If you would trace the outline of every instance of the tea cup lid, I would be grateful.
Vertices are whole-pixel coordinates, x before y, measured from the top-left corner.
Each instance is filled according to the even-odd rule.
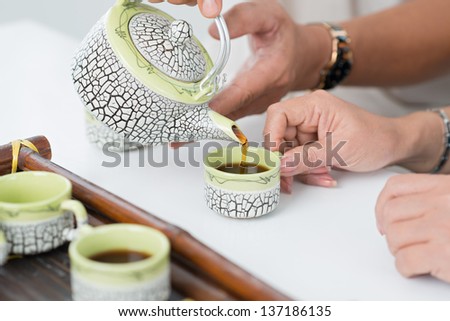
[[[164,12],[151,6],[143,4],[139,1],[119,0],[110,10],[107,15],[105,24],[107,36],[113,50],[118,58],[131,74],[150,89],[158,94],[176,101],[191,104],[198,104],[208,102],[219,90],[223,83],[220,75],[228,59],[230,52],[230,41],[228,31],[223,17],[219,16],[216,21],[221,39],[221,48],[218,60],[214,65],[207,51],[193,34],[192,26],[184,20],[176,20]]]

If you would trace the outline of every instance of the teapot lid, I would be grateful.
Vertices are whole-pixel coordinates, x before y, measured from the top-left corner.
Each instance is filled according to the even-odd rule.
[[[206,61],[205,54],[193,38],[193,33],[191,25],[185,21],[181,20],[176,20],[172,22],[161,16],[150,13],[141,13],[136,15],[130,20],[129,29],[131,39],[138,50],[144,58],[160,71],[172,78],[188,82],[196,82],[204,78],[207,66]]]
[[[191,104],[200,104],[209,101],[220,88],[220,74],[229,55],[229,48],[222,56],[220,66],[214,66],[209,54],[199,41],[193,34],[191,25],[185,21],[175,19],[162,11],[148,5],[144,5],[137,1],[119,0],[109,11],[106,18],[106,33],[111,46],[118,58],[127,69],[136,78],[154,92],[176,101]],[[218,29],[223,34],[223,27]],[[226,34],[229,43],[229,37],[226,29]]]

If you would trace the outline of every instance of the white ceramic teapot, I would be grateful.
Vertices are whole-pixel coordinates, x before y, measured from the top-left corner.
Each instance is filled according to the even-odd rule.
[[[222,82],[221,73],[230,55],[230,39],[224,19],[220,15],[215,21],[219,30],[221,41],[221,48],[218,60],[215,65],[201,43],[193,36],[192,27],[184,20],[176,20],[162,11],[138,1],[119,0],[93,28],[84,40],[75,58],[72,73],[74,85],[89,114],[116,133],[125,137],[128,141],[154,145],[169,142],[183,142],[206,139],[218,139],[239,141],[233,130],[236,124],[227,118],[209,109],[208,103],[220,89]]]

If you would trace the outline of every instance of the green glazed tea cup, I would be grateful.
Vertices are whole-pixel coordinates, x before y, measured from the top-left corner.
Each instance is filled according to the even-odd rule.
[[[168,238],[162,233],[152,228],[135,224],[125,224],[119,223],[95,227],[85,226],[69,246],[69,253],[71,265],[71,276],[72,296],[74,300],[89,301],[117,301],[168,300],[170,293],[170,244]],[[103,253],[126,253],[131,251],[146,254],[142,259],[131,262],[123,262],[99,261],[94,259]]]
[[[49,251],[58,247],[73,238],[76,229],[87,222],[86,210],[79,201],[71,200],[72,187],[70,181],[59,175],[47,172],[20,172],[0,177],[0,264],[5,263],[7,258],[8,254],[31,255]]]
[[[207,206],[217,213],[227,217],[238,218],[255,218],[270,213],[276,208],[279,203],[280,195],[280,154],[271,152],[263,148],[249,147],[247,151],[247,157],[246,162],[265,167],[266,171],[260,173],[248,174],[232,173],[223,171],[218,169],[224,165],[229,164],[239,164],[242,159],[242,149],[239,145],[216,150],[210,153],[204,158],[205,176],[205,193]]]

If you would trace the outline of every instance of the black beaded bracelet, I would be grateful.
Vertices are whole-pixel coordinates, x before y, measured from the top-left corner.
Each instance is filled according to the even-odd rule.
[[[450,121],[446,113],[441,109],[432,109],[429,111],[436,112],[440,116],[443,122],[444,126],[444,151],[439,161],[438,165],[437,165],[433,168],[432,173],[437,173],[442,170],[448,160],[450,152]]]
[[[349,45],[351,41],[346,31],[339,26],[327,23],[320,24],[325,27],[329,32],[332,39],[332,51],[330,60],[324,69],[320,73],[320,80],[316,89],[326,89],[324,90],[332,89],[345,79],[350,74],[353,64],[353,56]]]

